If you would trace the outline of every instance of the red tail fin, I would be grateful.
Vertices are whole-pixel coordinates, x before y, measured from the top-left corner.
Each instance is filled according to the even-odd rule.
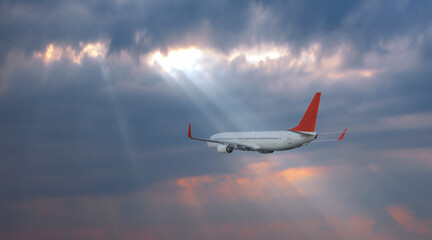
[[[191,124],[189,124],[188,137],[188,138],[192,138],[191,131]]]
[[[313,132],[314,132],[315,128],[316,120],[318,112],[319,104],[320,100],[321,92],[317,92],[305,113],[302,119],[299,124],[295,127],[290,130],[298,131]]]

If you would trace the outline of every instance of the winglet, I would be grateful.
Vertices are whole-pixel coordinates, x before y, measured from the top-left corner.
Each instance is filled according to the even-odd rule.
[[[343,139],[347,130],[347,127],[338,139],[337,138],[338,141]]]
[[[315,128],[316,120],[318,112],[319,105],[321,94],[321,92],[317,92],[314,97],[304,115],[300,122],[296,127],[292,128],[291,129],[291,130],[298,131],[310,132],[314,132]]]
[[[192,138],[191,131],[191,124],[189,124],[188,137],[188,138]]]

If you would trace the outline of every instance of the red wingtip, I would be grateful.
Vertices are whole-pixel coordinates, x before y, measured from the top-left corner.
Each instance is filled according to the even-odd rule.
[[[338,139],[337,138],[338,141],[343,139],[347,130],[347,127]]]
[[[321,94],[321,92],[317,92],[314,97],[304,115],[299,124],[295,127],[290,130],[298,131],[313,132],[314,132],[315,128],[317,115],[318,113],[319,105]]]
[[[192,137],[191,132],[191,124],[189,124],[188,137],[189,138],[191,138]]]

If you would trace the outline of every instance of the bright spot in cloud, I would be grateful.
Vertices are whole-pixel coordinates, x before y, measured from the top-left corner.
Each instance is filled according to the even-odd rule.
[[[45,61],[43,62],[59,61],[61,58],[63,51],[64,50],[60,47],[56,46],[52,44],[49,44],[46,48],[45,52],[38,52],[33,55],[37,58],[41,58]]]
[[[70,56],[72,57],[74,62],[78,64],[80,64],[82,59],[86,55],[90,57],[91,58],[105,57],[107,50],[106,45],[100,42],[95,42],[97,43],[90,43],[85,45],[81,43],[80,45],[82,48],[78,55],[71,54]],[[70,46],[69,49],[71,49]]]
[[[169,80],[174,80],[178,83],[180,79],[187,79],[194,84],[199,86],[204,93],[211,90],[214,94],[215,99],[220,99],[213,87],[219,84],[212,80],[212,76],[228,73],[234,71],[240,76],[239,80],[235,79],[234,81],[243,81],[242,76],[258,70],[267,81],[259,80],[253,77],[247,79],[248,84],[258,84],[275,92],[285,92],[289,88],[304,89],[314,82],[330,85],[340,82],[348,82],[353,85],[364,84],[366,80],[373,81],[373,77],[386,70],[383,68],[377,68],[367,64],[361,68],[352,68],[345,65],[345,59],[352,53],[352,47],[347,45],[341,46],[330,55],[325,54],[320,43],[314,43],[305,48],[294,51],[290,45],[277,45],[269,43],[252,46],[239,46],[226,53],[211,49],[194,47],[173,49],[165,53],[158,50],[154,51],[149,54],[141,56],[142,60],[150,66],[170,75]],[[213,81],[216,85],[208,85]],[[225,81],[218,78],[217,81]]]
[[[170,51],[166,57],[159,51],[156,52],[150,55],[147,62],[153,66],[156,64],[160,66],[165,72],[171,72],[175,70],[187,71],[198,70],[200,69],[199,61],[201,60],[202,55],[202,51],[195,48],[191,48],[187,49],[182,49]]]
[[[323,173],[321,172],[324,172],[325,168],[319,168],[305,167],[301,168],[290,168],[283,171],[276,176],[284,178],[285,180],[290,182],[297,181],[299,180],[312,178]]]
[[[86,44],[80,43],[80,49],[78,50],[74,49],[70,46],[64,47],[55,45],[51,43],[46,48],[45,52],[36,52],[34,55],[35,58],[41,58],[46,63],[50,63],[54,61],[60,61],[62,57],[66,58],[72,61],[77,64],[81,64],[83,58],[86,56],[90,58],[96,59],[100,57],[105,58],[107,51],[107,47],[105,43],[99,42],[91,43]]]
[[[247,48],[243,47],[237,48],[230,52],[228,59],[231,61],[237,57],[240,56],[244,55],[247,62],[248,62],[252,64],[256,64],[260,62],[264,62],[267,60],[275,60],[287,55],[289,53],[288,49],[283,47],[267,46],[261,46],[259,47]]]

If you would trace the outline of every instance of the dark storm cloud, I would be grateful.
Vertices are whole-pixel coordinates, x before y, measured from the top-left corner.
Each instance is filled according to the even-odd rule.
[[[200,34],[200,27],[209,23],[208,30],[217,32],[218,42],[224,42],[228,39],[234,39],[244,28],[249,18],[249,1],[237,1],[233,3],[226,1],[159,1],[155,2],[147,1],[47,1],[38,4],[33,1],[6,1],[1,5],[2,19],[1,29],[2,33],[2,59],[9,49],[16,47],[30,52],[44,47],[51,42],[57,42],[77,46],[79,42],[86,42],[107,39],[111,42],[110,51],[115,51],[134,48],[131,52],[136,51],[144,53],[155,48],[165,48],[171,45],[188,44],[187,41],[200,42],[200,37],[194,34]],[[135,42],[135,35],[140,32],[144,33],[142,42]]]
[[[2,113],[1,124],[1,180],[2,198],[23,198],[39,196],[78,195],[89,193],[129,192],[143,187],[154,181],[202,172],[203,168],[213,172],[230,170],[224,165],[209,164],[195,154],[206,150],[202,149],[182,156],[191,160],[188,164],[176,157],[175,149],[186,148],[186,126],[190,115],[189,102],[176,94],[167,95],[162,92],[134,94],[110,91],[113,79],[105,78],[98,62],[91,59],[85,59],[80,67],[65,59],[44,67],[42,61],[34,60],[27,63],[12,69],[9,79],[8,89],[2,97],[0,108]],[[150,88],[162,80],[156,80],[143,82],[144,87]],[[134,79],[131,75],[125,76],[114,67],[117,77],[129,79]],[[150,73],[142,77],[146,79],[156,77]]]
[[[9,49],[16,48],[24,49],[30,52],[36,49],[42,49],[51,42],[57,42],[77,46],[79,42],[88,42],[106,39],[111,43],[109,51],[129,50],[133,53],[144,53],[156,48],[165,49],[170,46],[197,44],[209,46],[226,51],[240,44],[256,44],[263,41],[294,44],[299,50],[311,43],[319,41],[332,48],[346,41],[350,42],[357,48],[359,53],[374,47],[380,41],[385,41],[394,37],[421,32],[430,26],[431,18],[427,11],[430,7],[430,1],[347,1],[307,1],[260,1],[254,2],[244,1],[120,1],[4,1],[1,5],[2,19],[0,27],[3,36],[1,42],[3,60]],[[142,36],[137,39],[137,34]]]

